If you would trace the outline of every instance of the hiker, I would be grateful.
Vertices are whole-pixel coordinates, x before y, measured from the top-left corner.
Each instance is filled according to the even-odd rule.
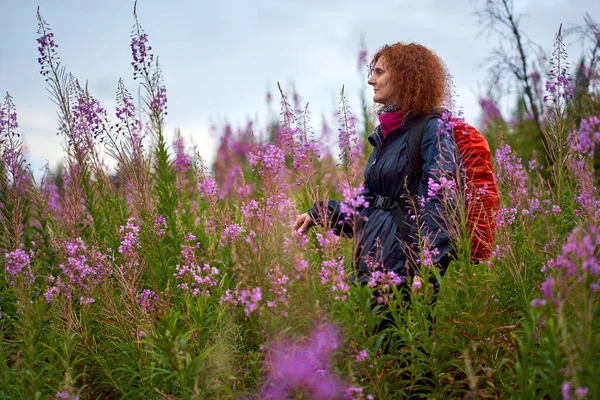
[[[442,178],[455,179],[460,161],[455,140],[451,132],[441,129],[440,114],[449,103],[451,87],[449,74],[442,60],[429,49],[418,43],[384,45],[374,56],[369,66],[370,72],[368,83],[374,90],[373,101],[378,104],[377,114],[380,123],[368,139],[373,148],[364,173],[365,198],[369,203],[368,207],[360,210],[360,215],[365,218],[353,227],[348,223],[338,223],[345,220],[336,201],[318,202],[307,212],[298,216],[293,225],[293,229],[305,234],[313,225],[323,223],[324,218],[336,234],[346,236],[357,235],[356,262],[357,269],[355,278],[365,284],[375,270],[393,272],[414,288],[420,288],[423,283],[417,272],[419,265],[410,259],[405,243],[415,251],[417,232],[407,195],[426,200],[419,206],[419,219],[423,225],[421,231],[430,250],[435,249],[432,262],[442,276],[452,259],[453,249],[445,227],[446,216],[438,198],[428,199],[428,183],[439,183]],[[415,146],[416,161],[407,148],[413,135],[420,140]],[[428,282],[433,286],[438,287],[438,281],[432,277]]]

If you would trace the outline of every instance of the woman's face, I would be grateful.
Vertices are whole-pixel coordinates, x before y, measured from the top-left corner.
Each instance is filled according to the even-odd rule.
[[[373,86],[374,92],[373,101],[385,105],[389,105],[391,101],[392,95],[392,91],[389,85],[390,72],[385,68],[385,62],[381,56],[377,61],[373,69],[372,74],[368,81],[369,85]]]

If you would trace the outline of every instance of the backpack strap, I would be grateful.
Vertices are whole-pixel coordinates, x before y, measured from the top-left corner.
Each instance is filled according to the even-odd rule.
[[[406,171],[407,183],[407,194],[413,196],[417,195],[420,182],[421,181],[423,165],[421,148],[424,129],[431,119],[440,117],[440,113],[433,113],[415,117],[417,119],[415,120],[407,133],[408,134],[406,150],[407,152],[407,167]]]

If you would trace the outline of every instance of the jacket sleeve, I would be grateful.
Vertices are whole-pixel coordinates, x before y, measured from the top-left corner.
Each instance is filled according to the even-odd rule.
[[[330,228],[337,236],[352,237],[353,233],[352,225],[346,220],[344,215],[341,211],[339,202],[334,200],[330,200],[326,201],[319,201],[315,202],[312,208],[307,211],[309,215],[316,224]]]
[[[422,152],[423,162],[422,175],[419,187],[419,195],[425,201],[421,203],[421,222],[423,226],[422,234],[427,243],[427,250],[433,251],[432,262],[440,271],[441,275],[444,274],[453,256],[453,247],[449,235],[449,227],[452,223],[453,217],[449,212],[457,209],[458,203],[457,196],[452,195],[452,188],[454,184],[454,194],[457,188],[456,180],[460,173],[460,158],[455,140],[451,131],[444,129],[440,126],[441,120],[436,118],[431,120],[427,125],[423,133],[422,146]]]
[[[373,200],[374,196],[368,189],[364,189],[361,194],[352,200],[348,206],[353,215],[348,215],[344,213],[344,209],[342,203],[334,200],[322,201],[315,202],[312,208],[307,211],[309,215],[316,224],[328,227],[334,231],[335,235],[352,238],[356,227],[354,223],[359,224],[361,219],[365,219],[364,211]],[[366,188],[366,181],[364,186]]]

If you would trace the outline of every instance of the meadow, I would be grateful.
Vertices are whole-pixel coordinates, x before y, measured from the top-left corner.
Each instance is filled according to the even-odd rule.
[[[401,292],[388,275],[366,286],[352,282],[354,240],[334,235],[330,228],[314,227],[307,236],[291,230],[294,219],[318,200],[339,199],[350,219],[361,204],[362,174],[369,150],[365,139],[377,121],[365,99],[361,110],[351,111],[342,90],[337,127],[312,128],[308,107],[293,102],[281,91],[281,118],[265,128],[268,137],[257,137],[254,127],[223,127],[214,164],[208,166],[178,132],[172,144],[166,141],[167,89],[147,35],[136,18],[131,40],[133,74],[141,89],[141,108],[121,80],[116,86],[117,109],[107,111],[62,63],[51,27],[38,13],[40,71],[57,109],[59,132],[66,141],[62,167],[34,180],[19,133],[18,107],[7,92],[0,110],[0,270],[0,399],[256,399],[535,398],[600,399],[600,264],[600,198],[599,194],[600,92],[600,28],[592,22],[587,27],[597,39],[590,63],[583,62],[573,74],[568,69],[560,31],[547,69],[534,82],[540,106],[541,139],[529,112],[519,103],[512,121],[504,121],[490,99],[481,99],[484,121],[479,128],[488,138],[501,199],[492,257],[482,262],[472,262],[464,214],[454,209],[456,256],[437,291],[427,285]],[[430,262],[432,250],[423,246],[417,255],[425,282],[436,273]]]

